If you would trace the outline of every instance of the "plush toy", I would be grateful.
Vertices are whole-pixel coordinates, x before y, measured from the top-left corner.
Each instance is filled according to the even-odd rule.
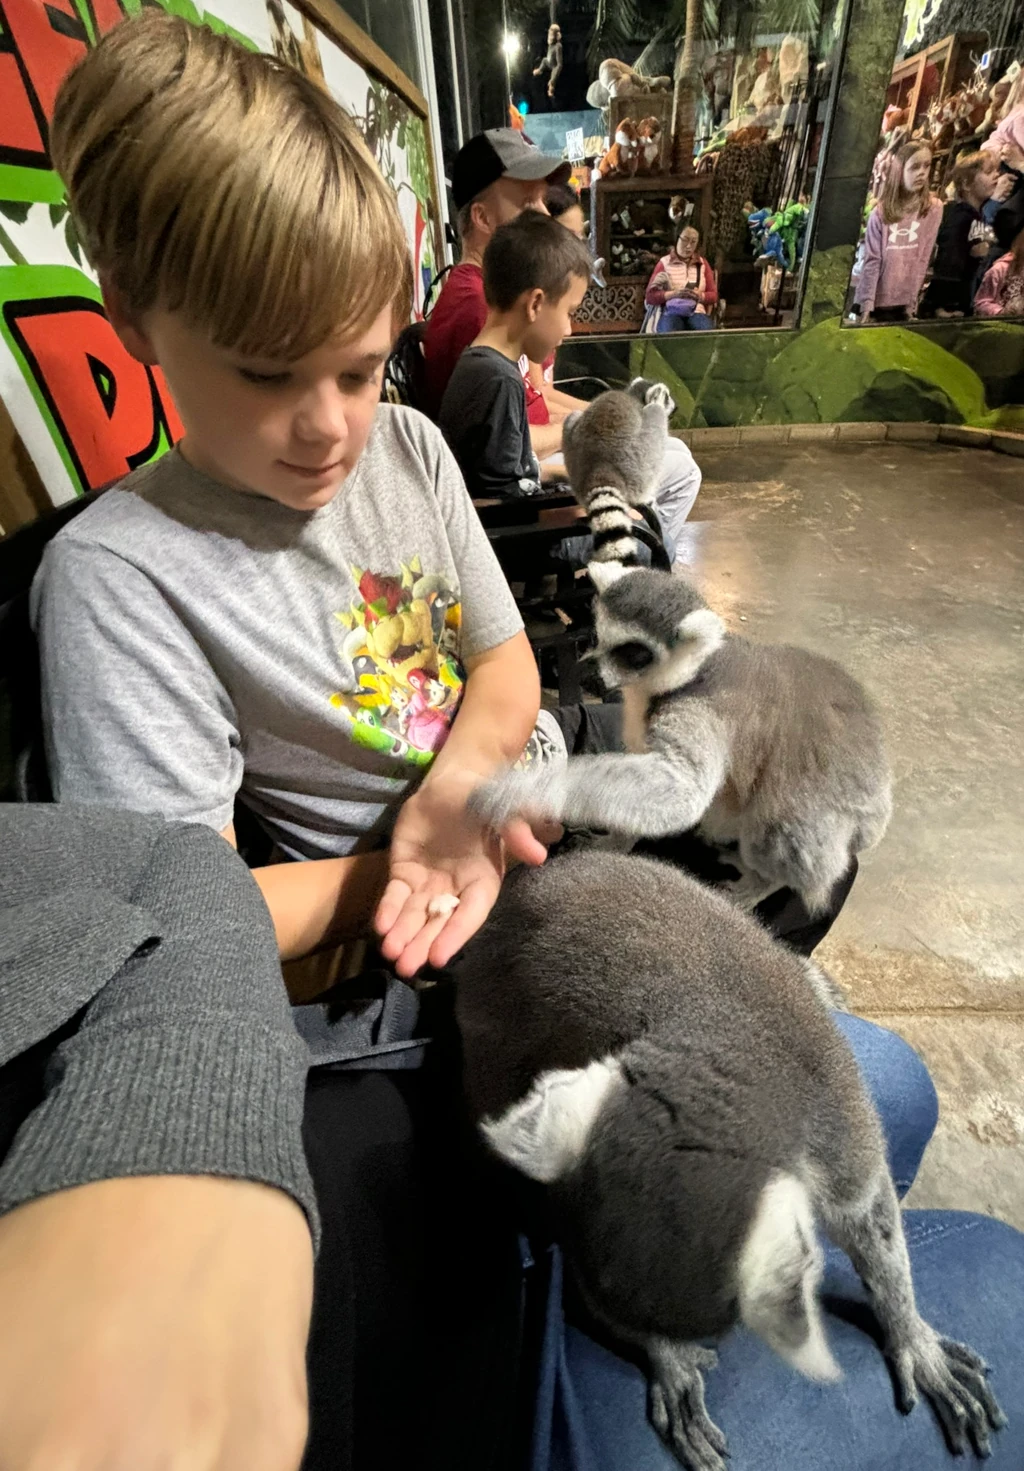
[[[638,173],[648,176],[660,171],[659,167],[662,147],[662,131],[660,121],[652,115],[641,120],[638,126]]]
[[[549,28],[547,36],[547,51],[545,56],[533,70],[533,77],[540,77],[546,70],[549,74],[547,93],[549,98],[554,98],[556,85],[562,69],[563,61],[562,38],[560,26],[553,23]]]
[[[981,124],[981,131],[989,132],[997,125],[1007,101],[1012,87],[1012,82],[1004,79],[992,85],[988,108]]]
[[[639,74],[626,64],[614,59],[607,59],[600,64],[597,80],[592,83],[587,93],[587,101],[590,106],[599,109],[607,108],[611,100],[617,97],[642,96],[671,90],[673,80],[667,76],[647,77]]]
[[[670,198],[668,206],[668,214],[671,224],[680,230],[692,214],[694,209],[694,201],[683,195],[675,195]]]
[[[722,50],[711,55],[702,68],[701,79],[711,124],[713,130],[725,122],[729,115],[734,76],[735,58],[731,50]]]
[[[636,175],[639,159],[639,148],[637,128],[631,118],[625,118],[619,124],[613,143],[601,160],[598,166],[598,173],[601,178],[620,176],[632,176]]]
[[[787,271],[793,271],[802,254],[808,215],[807,207],[799,202],[790,202],[781,211],[773,212],[767,208],[748,213],[747,221],[751,237],[751,243],[758,257],[758,265],[774,264]]]

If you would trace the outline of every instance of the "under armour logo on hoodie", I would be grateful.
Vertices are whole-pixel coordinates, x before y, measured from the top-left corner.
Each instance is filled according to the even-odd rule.
[[[916,247],[920,224],[920,220],[916,217],[907,227],[898,222],[889,225],[888,247],[892,249],[903,249]]]

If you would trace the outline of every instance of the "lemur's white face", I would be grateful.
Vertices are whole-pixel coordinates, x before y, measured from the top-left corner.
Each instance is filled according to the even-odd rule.
[[[695,677],[701,666],[720,644],[725,632],[724,625],[718,615],[708,608],[697,608],[682,618],[671,645],[667,645],[641,624],[623,622],[608,611],[599,596],[595,605],[596,652],[598,666],[602,679],[609,688],[623,688],[630,685],[640,685],[650,698],[684,687]]]
[[[602,680],[608,688],[619,688],[642,681],[660,664],[664,662],[669,652],[660,642],[635,625],[625,624],[610,614],[598,599],[595,608],[595,628],[597,639],[597,661]]]

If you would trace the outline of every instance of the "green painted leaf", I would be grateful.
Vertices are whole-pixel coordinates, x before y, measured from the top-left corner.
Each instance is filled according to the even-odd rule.
[[[30,204],[26,202],[14,201],[0,201],[0,213],[6,218],[16,224],[23,224],[27,221]]]

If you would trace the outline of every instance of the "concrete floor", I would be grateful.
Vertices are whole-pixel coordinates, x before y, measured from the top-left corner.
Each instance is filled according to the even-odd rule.
[[[682,551],[710,602],[735,631],[766,640],[795,642],[838,659],[867,685],[881,706],[896,777],[895,816],[883,844],[866,860],[847,906],[817,957],[845,987],[852,1009],[895,1029],[920,1050],[931,1070],[941,1098],[941,1120],[909,1203],[981,1210],[1024,1227],[1024,653],[1024,461],[995,453],[934,445],[811,445],[703,452],[704,485]]]

